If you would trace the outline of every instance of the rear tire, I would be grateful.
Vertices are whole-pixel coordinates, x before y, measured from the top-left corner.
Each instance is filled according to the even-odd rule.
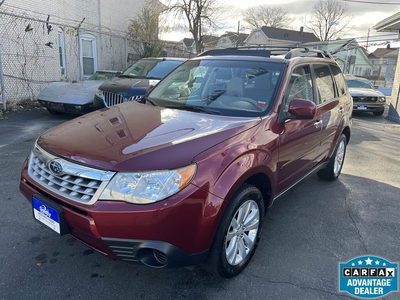
[[[258,188],[248,184],[243,184],[238,190],[230,201],[222,219],[215,237],[213,245],[204,266],[207,270],[218,276],[225,278],[231,278],[237,275],[245,269],[254,254],[258,244],[261,234],[264,215],[264,203],[262,194]]]
[[[343,134],[342,133],[339,139],[335,150],[332,156],[329,161],[328,165],[323,169],[317,172],[318,177],[321,179],[325,180],[332,181],[336,180],[339,176],[341,172],[343,165],[345,157],[347,144],[347,139],[345,135]]]

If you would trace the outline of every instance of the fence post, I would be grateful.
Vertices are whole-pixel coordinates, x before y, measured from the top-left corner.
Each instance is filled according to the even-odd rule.
[[[2,56],[2,52],[1,50],[2,48],[0,43],[0,86],[2,102],[3,106],[3,110],[6,111],[6,102],[5,97],[4,80],[3,73]]]
[[[80,77],[80,81],[84,80],[83,79],[83,71],[82,64],[83,66],[82,57],[82,48],[81,39],[80,28],[80,24],[77,28],[78,47],[78,64]]]

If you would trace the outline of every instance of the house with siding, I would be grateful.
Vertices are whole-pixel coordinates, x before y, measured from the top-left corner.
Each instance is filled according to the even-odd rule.
[[[249,35],[245,33],[230,32],[226,32],[226,33],[220,36],[217,43],[216,48],[222,48],[239,47],[244,45],[244,42]]]
[[[385,48],[378,48],[373,52],[368,55],[368,58],[374,66],[373,70],[372,75],[375,79],[383,78],[385,85],[393,83],[399,51],[399,48],[390,48],[390,44]]]
[[[397,64],[395,70],[395,75],[394,79],[392,92],[391,97],[389,103],[389,108],[387,118],[390,120],[400,123],[400,104],[399,106],[400,100],[400,52],[397,52],[398,57],[397,60]],[[377,31],[380,32],[391,32],[400,33],[400,11],[394,14],[383,20],[382,20],[372,27]]]
[[[360,76],[369,76],[373,72],[374,66],[369,60],[367,56],[368,54],[364,48],[359,45],[357,41],[353,39],[347,40],[335,40],[316,42],[310,42],[301,44],[301,46],[308,47],[312,49],[324,50],[332,54],[336,61],[339,65],[343,73],[355,75]]]
[[[264,26],[260,28],[253,30],[244,41],[244,46],[264,46],[293,45],[301,43],[314,42],[318,42],[320,41],[313,33],[305,32],[302,26],[299,31]]]
[[[8,101],[17,101],[27,99],[34,99],[48,83],[63,80],[68,81],[81,80],[90,76],[97,70],[123,70],[131,63],[127,58],[136,59],[132,45],[136,42],[128,40],[127,29],[130,20],[134,18],[146,4],[146,0],[126,0],[112,1],[90,0],[33,0],[29,1],[21,0],[6,1],[2,3],[0,11],[0,51],[4,84],[4,92]]]

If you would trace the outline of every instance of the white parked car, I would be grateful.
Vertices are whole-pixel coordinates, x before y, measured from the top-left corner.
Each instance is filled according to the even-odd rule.
[[[371,112],[375,115],[379,116],[383,114],[385,107],[386,103],[386,99],[385,95],[381,92],[374,88],[373,84],[366,78],[358,77],[350,75],[345,76],[350,93],[353,98],[353,111]]]
[[[86,80],[78,82],[55,82],[50,84],[39,94],[38,99],[39,103],[47,109],[52,114],[68,113],[83,114],[94,110],[94,105],[93,104],[95,93],[98,88],[103,82],[116,76],[121,72],[111,71],[105,70],[107,71],[98,71]]]

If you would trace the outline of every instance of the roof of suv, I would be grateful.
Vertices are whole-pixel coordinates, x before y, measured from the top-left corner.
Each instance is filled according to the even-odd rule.
[[[220,49],[215,49],[206,51],[199,54],[198,57],[207,56],[239,56],[264,57],[268,58],[273,57],[277,57],[288,60],[297,57],[312,57],[330,59],[335,61],[331,54],[323,50],[310,49],[305,47],[276,46],[267,46],[260,49],[260,47],[243,47]]]
[[[145,57],[147,58],[142,58],[139,60],[171,60],[182,61],[186,61],[187,59],[187,58],[171,57]]]

